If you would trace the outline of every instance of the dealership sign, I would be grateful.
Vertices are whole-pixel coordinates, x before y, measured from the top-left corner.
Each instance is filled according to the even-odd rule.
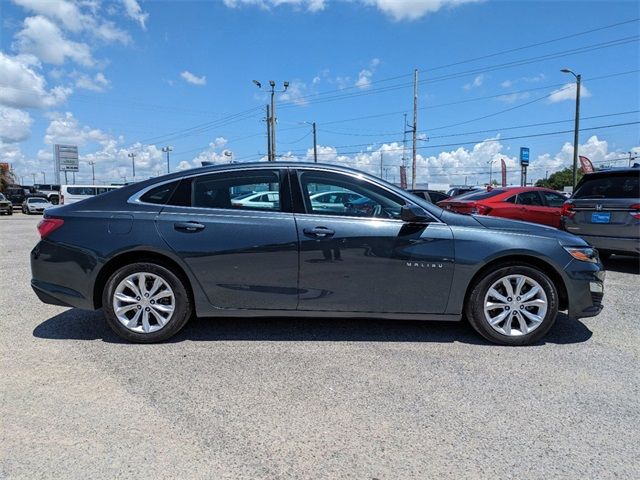
[[[59,171],[65,171],[78,172],[79,168],[78,147],[73,145],[64,145],[56,144],[54,147],[56,164]]]
[[[520,147],[520,164],[523,166],[527,166],[529,165],[530,155],[530,149],[527,147]]]

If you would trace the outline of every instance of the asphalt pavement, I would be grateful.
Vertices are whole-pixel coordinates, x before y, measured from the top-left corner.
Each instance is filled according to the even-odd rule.
[[[102,314],[41,304],[30,289],[29,250],[37,243],[36,217],[17,213],[0,221],[0,479],[270,479],[581,478],[638,478],[640,470],[640,267],[637,259],[615,257],[608,262],[603,314],[579,321],[562,314],[544,342],[530,347],[498,347],[481,340],[467,324],[349,319],[198,319],[167,344],[137,345],[122,342],[106,327]]]

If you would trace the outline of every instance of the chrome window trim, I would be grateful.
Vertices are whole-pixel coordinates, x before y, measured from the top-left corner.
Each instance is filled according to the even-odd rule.
[[[246,171],[272,169],[279,170],[283,169],[300,171],[305,170],[336,173],[348,176],[362,180],[384,190],[389,193],[402,198],[410,204],[415,205],[410,199],[380,184],[374,182],[364,176],[363,174],[354,172],[348,172],[329,166],[315,166],[301,165],[300,167],[294,166],[277,166],[277,162],[272,162],[276,165],[265,162],[265,165],[255,165],[240,169],[236,166],[212,171],[201,172],[196,174],[186,174],[182,176],[170,179],[150,185],[128,197],[127,203],[155,206],[163,208],[172,207],[171,205],[150,203],[141,201],[139,198],[153,188],[169,183],[182,180],[186,178],[194,178],[207,175],[237,171],[244,172]],[[213,209],[204,207],[182,206],[172,206],[176,208],[186,209],[234,211],[235,212],[250,211],[252,210],[220,209]],[[426,214],[434,220],[430,223],[447,224],[432,214],[427,210],[423,208]],[[333,218],[361,219],[364,217],[338,216],[329,216]],[[273,211],[265,211],[271,213],[276,213],[289,214],[289,212]],[[392,219],[377,219],[380,220],[389,220],[402,222],[402,220]],[[312,214],[304,213],[306,214],[318,216],[318,214]]]

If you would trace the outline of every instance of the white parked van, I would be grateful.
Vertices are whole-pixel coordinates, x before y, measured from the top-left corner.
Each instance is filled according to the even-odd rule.
[[[59,204],[64,205],[75,203],[84,199],[110,191],[119,188],[119,186],[91,185],[61,185]]]

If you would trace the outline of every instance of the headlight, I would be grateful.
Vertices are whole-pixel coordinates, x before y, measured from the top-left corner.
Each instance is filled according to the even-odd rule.
[[[596,250],[590,247],[564,247],[565,250],[574,258],[578,260],[593,263],[598,263],[598,255]]]

